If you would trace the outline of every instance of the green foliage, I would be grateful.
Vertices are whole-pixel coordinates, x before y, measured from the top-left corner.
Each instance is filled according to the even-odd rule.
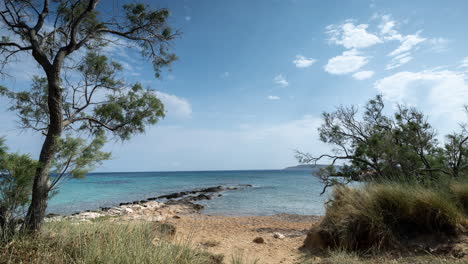
[[[137,42],[141,49],[141,52],[143,56],[151,57],[155,71],[156,77],[160,77],[161,72],[160,68],[166,66],[178,58],[175,55],[169,52],[169,47],[164,40],[168,41],[174,38],[178,33],[173,33],[171,28],[167,26],[166,22],[170,14],[168,9],[152,10],[147,6],[140,3],[131,3],[123,6],[126,16],[125,26],[128,28],[135,28],[134,36],[140,37]],[[146,39],[141,39],[141,35],[147,35],[151,37]],[[158,43],[158,48],[154,47],[154,43]]]
[[[428,122],[426,116],[415,108],[399,105],[394,115],[385,115],[383,99],[380,95],[367,103],[362,117],[358,117],[358,108],[353,106],[349,107],[339,106],[335,112],[323,114],[323,123],[319,130],[320,140],[333,146],[333,153],[314,157],[307,153],[297,152],[297,158],[304,163],[315,163],[322,159],[331,160],[331,165],[335,165],[337,161],[345,162],[345,166],[338,170],[333,166],[321,170],[320,177],[325,184],[325,188],[340,183],[348,183],[352,181],[371,181],[378,180],[411,181],[415,180],[422,183],[428,183],[446,175],[457,178],[468,170],[468,134],[466,127],[462,125],[462,131],[447,136],[447,142],[444,147],[439,146],[435,131]]]
[[[350,250],[364,250],[385,248],[399,246],[402,242],[424,235],[438,235],[455,236],[462,230],[468,216],[464,207],[468,186],[467,182],[452,181],[442,182],[429,187],[418,183],[389,182],[381,183],[372,183],[356,188],[348,187],[343,185],[335,187],[331,199],[326,205],[326,215],[317,228],[318,232],[327,245],[333,248],[340,248]],[[456,186],[455,190],[450,186]]]
[[[55,188],[56,186],[64,176],[69,176],[73,178],[83,178],[86,174],[104,161],[110,159],[111,153],[101,151],[106,142],[105,134],[101,131],[101,133],[97,133],[94,138],[88,143],[85,139],[79,138],[75,138],[69,135],[64,138],[60,139],[52,165],[52,173],[56,174],[50,186],[51,189]]]
[[[195,250],[188,240],[182,241],[171,241],[160,237],[159,228],[160,224],[152,222],[130,222],[126,223],[116,222],[73,223],[66,221],[46,223],[41,233],[34,237],[24,237],[17,240],[7,247],[0,249],[0,261],[9,260],[7,263],[125,263],[195,264],[220,264],[219,258],[208,253]]]
[[[20,220],[25,215],[25,206],[30,202],[31,188],[33,182],[33,178],[38,165],[36,161],[34,161],[27,155],[11,154],[7,153],[2,139],[0,139],[0,243],[4,243],[9,241],[17,234]]]

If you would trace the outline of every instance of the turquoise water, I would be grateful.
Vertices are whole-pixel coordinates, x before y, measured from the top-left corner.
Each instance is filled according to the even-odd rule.
[[[208,171],[186,172],[143,172],[109,173],[91,173],[81,180],[72,179],[63,183],[58,192],[49,202],[48,212],[53,213],[68,214],[79,211],[90,210],[118,205],[119,203],[145,199],[165,194],[198,188],[222,185],[228,186],[242,184],[250,184],[254,187],[224,192],[222,197],[217,197],[212,200],[199,202],[207,207],[201,212],[206,214],[217,215],[271,215],[279,213],[311,214],[320,215],[324,213],[323,204],[327,197],[318,195],[323,188],[317,177],[312,176],[312,171],[292,170],[266,170],[262,171]]]

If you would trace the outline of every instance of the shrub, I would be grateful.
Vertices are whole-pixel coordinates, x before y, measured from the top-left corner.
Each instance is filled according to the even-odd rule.
[[[0,141],[0,169],[0,243],[5,243],[11,240],[20,230],[20,223],[22,218],[25,214],[25,205],[29,204],[33,178],[38,163],[34,161],[27,155],[11,154],[6,153],[5,148],[2,148],[2,141]]]
[[[430,187],[414,183],[410,184],[406,183],[387,182],[370,184],[355,188],[341,185],[335,188],[331,199],[326,206],[326,215],[320,224],[313,229],[305,243],[305,248],[311,248],[316,245],[310,245],[311,241],[322,241],[324,246],[332,248],[341,248],[349,250],[362,250],[386,248],[400,246],[403,241],[425,235],[456,236],[466,222],[466,195],[468,191],[468,184],[459,184],[454,182],[450,184],[451,188],[444,188],[441,184]],[[311,237],[315,235],[321,239]]]

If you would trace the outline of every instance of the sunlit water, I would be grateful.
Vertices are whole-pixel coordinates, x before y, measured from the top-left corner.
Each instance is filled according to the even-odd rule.
[[[203,213],[213,215],[271,215],[279,213],[288,213],[322,215],[324,211],[323,204],[327,196],[319,196],[323,186],[316,177],[312,176],[312,172],[299,170],[266,170],[262,171],[208,171],[186,172],[140,172],[118,173],[91,173],[83,179],[77,180],[73,179],[63,183],[58,192],[49,202],[48,212],[54,213],[67,214],[79,211],[90,210],[118,205],[119,203],[145,199],[165,194],[198,188],[221,185],[230,186],[242,184],[250,184],[254,187],[224,192],[222,197],[217,197],[212,200],[199,202],[205,206]]]

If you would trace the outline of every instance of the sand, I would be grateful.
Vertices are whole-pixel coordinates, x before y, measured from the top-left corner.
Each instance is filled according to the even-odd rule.
[[[215,254],[223,254],[228,262],[231,258],[241,256],[250,263],[256,260],[260,263],[272,264],[277,263],[298,263],[301,258],[302,254],[298,249],[302,244],[309,229],[321,219],[317,216],[304,216],[284,214],[272,216],[236,217],[222,216],[212,216],[200,214],[192,214],[188,215],[181,215],[180,218],[173,218],[168,221],[177,227],[177,239],[183,241],[188,238],[196,246],[202,249]],[[260,244],[253,242],[256,237],[262,237],[265,242]],[[284,238],[273,238],[275,231],[285,236]]]

